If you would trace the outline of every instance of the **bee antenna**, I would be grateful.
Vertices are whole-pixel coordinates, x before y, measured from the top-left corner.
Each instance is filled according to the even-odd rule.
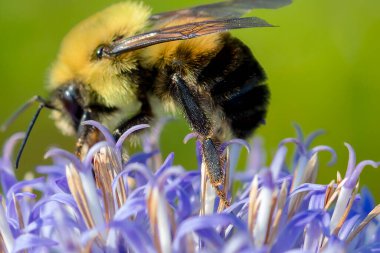
[[[52,105],[40,96],[34,96],[24,104],[15,112],[11,115],[8,120],[1,125],[0,130],[1,131],[3,132],[6,131],[13,122],[27,109],[36,102],[38,102],[45,107],[49,108],[50,109],[55,109]]]
[[[21,156],[26,145],[28,139],[32,130],[39,115],[41,111],[45,106],[46,108],[45,104],[41,103],[38,108],[29,125],[27,131],[17,155],[15,165],[16,169],[18,169]]]
[[[5,131],[23,112],[35,103],[39,103],[39,107],[32,119],[32,120],[29,125],[24,139],[18,152],[15,165],[16,169],[20,166],[19,165],[20,159],[28,139],[35,123],[43,107],[50,109],[56,109],[55,107],[51,105],[48,101],[39,96],[34,96],[19,108],[0,128],[1,131]]]

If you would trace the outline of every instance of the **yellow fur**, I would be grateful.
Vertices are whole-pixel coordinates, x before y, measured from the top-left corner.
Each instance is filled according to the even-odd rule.
[[[142,32],[145,28],[147,24],[147,20],[150,15],[150,9],[142,4],[135,2],[123,2],[111,6],[83,21],[71,30],[64,39],[62,43],[58,58],[51,70],[49,78],[49,89],[53,90],[62,85],[74,80],[90,86],[96,92],[106,98],[106,103],[111,106],[124,104],[132,100],[134,92],[134,88],[133,84],[127,85],[123,79],[118,76],[120,69],[127,70],[135,69],[135,58],[132,54],[124,55],[116,64],[110,60],[92,61],[91,60],[97,47],[102,44],[109,44],[117,36],[129,37]]]
[[[184,70],[188,69],[185,81],[195,89],[204,93],[201,86],[197,85],[191,69],[186,64],[199,57],[212,52],[217,52],[221,46],[220,42],[222,35],[218,33],[191,39],[169,42],[155,45],[123,54],[114,59],[105,58],[98,60],[94,59],[96,50],[99,46],[111,44],[114,39],[121,36],[125,38],[145,32],[148,26],[148,21],[150,14],[150,9],[141,3],[135,2],[123,2],[111,6],[81,22],[70,31],[63,40],[56,62],[52,66],[49,77],[49,90],[53,91],[62,86],[73,82],[87,86],[93,92],[103,98],[102,102],[107,106],[119,108],[117,112],[101,120],[103,124],[111,129],[115,128],[121,119],[131,118],[139,112],[142,104],[136,97],[136,84],[120,73],[137,68],[136,63],[139,59],[141,65],[147,69],[156,68],[160,70],[162,66],[175,64],[181,66]],[[155,115],[162,111],[169,112],[175,114],[179,111],[178,107],[171,97],[163,98],[163,102],[149,97]],[[149,28],[154,30],[166,27],[203,21],[208,19],[189,17],[170,20],[166,23],[158,23],[157,27]],[[68,134],[74,134],[75,130],[69,124],[70,119],[60,112],[56,112],[52,115],[60,129]],[[186,56],[177,53],[179,49],[191,52]],[[165,82],[159,85],[167,85]],[[94,101],[86,101],[87,104]]]

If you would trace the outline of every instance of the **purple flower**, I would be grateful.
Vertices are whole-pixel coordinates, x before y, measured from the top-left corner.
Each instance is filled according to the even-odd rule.
[[[317,132],[304,139],[301,130],[297,127],[298,138],[283,139],[272,161],[266,167],[265,156],[261,142],[256,139],[252,148],[244,140],[231,140],[221,145],[220,152],[225,160],[224,168],[227,180],[222,188],[232,205],[228,207],[220,200],[205,174],[199,141],[194,155],[198,157],[198,169],[188,170],[174,164],[174,153],[162,161],[159,149],[158,140],[164,121],[142,135],[143,153],[129,154],[122,144],[132,134],[150,126],[141,124],[131,128],[115,142],[109,131],[97,122],[90,121],[85,123],[94,127],[102,134],[103,140],[93,146],[82,161],[69,152],[54,148],[47,152],[46,157],[52,159],[52,164],[35,168],[43,177],[18,180],[15,176],[11,160],[14,143],[23,138],[23,134],[15,134],[5,145],[0,161],[0,179],[2,190],[0,210],[0,247],[2,252],[105,252],[283,252],[366,252],[380,249],[380,226],[376,217],[380,211],[380,205],[376,206],[369,192],[365,189],[359,194],[358,179],[361,171],[367,164],[377,168],[378,163],[371,161],[363,161],[356,164],[355,153],[350,145],[346,144],[350,155],[347,171],[343,179],[340,175],[328,184],[317,184],[315,180],[319,168],[318,151],[329,151],[332,155],[332,162],[337,158],[334,150],[327,146],[310,147],[313,139],[322,132]],[[250,152],[247,166],[243,172],[237,172],[237,163],[242,145]],[[287,164],[285,143],[295,143],[297,147],[291,164]],[[191,134],[184,138],[186,142],[197,135]],[[240,189],[231,191],[236,182]]]

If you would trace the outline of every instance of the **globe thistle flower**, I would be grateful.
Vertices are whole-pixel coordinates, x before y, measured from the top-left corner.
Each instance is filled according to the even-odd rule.
[[[338,173],[337,178],[325,185],[316,183],[316,177],[320,166],[318,152],[331,152],[331,164],[337,159],[334,150],[327,146],[311,147],[312,140],[322,132],[317,132],[304,139],[301,130],[297,127],[298,138],[287,138],[282,141],[270,165],[263,164],[265,155],[260,140],[255,139],[252,146],[242,140],[232,140],[220,145],[220,153],[225,161],[223,165],[227,179],[223,188],[224,193],[231,202],[230,206],[219,200],[214,188],[208,183],[202,160],[200,144],[197,140],[195,155],[198,159],[198,169],[186,170],[182,167],[174,164],[174,153],[169,154],[165,159],[161,159],[158,142],[164,122],[142,135],[143,153],[129,154],[121,144],[135,132],[150,126],[138,125],[128,130],[116,142],[105,127],[94,121],[84,122],[101,133],[104,140],[92,146],[82,161],[70,152],[55,148],[49,150],[45,156],[52,159],[51,165],[40,166],[35,169],[42,177],[17,179],[12,166],[11,155],[15,144],[24,137],[21,133],[11,137],[4,147],[0,162],[0,179],[2,190],[0,210],[0,252],[213,252],[365,252],[380,250],[380,228],[377,216],[380,211],[380,205],[376,206],[368,190],[363,187],[359,194],[359,175],[365,166],[377,167],[379,163],[368,160],[357,163],[354,150],[349,144],[345,144],[349,152],[348,166],[344,178]],[[245,170],[236,170],[241,147],[245,147],[250,152]],[[288,163],[286,157],[288,152],[286,145],[292,143],[297,146],[292,162]],[[240,186],[237,191],[232,191],[232,187],[238,181]],[[191,134],[185,137],[185,143],[197,135]]]

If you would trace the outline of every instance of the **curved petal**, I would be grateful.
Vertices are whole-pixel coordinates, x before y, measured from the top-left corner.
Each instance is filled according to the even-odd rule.
[[[324,191],[328,188],[327,187],[326,185],[322,185],[309,183],[305,183],[301,185],[293,190],[289,196],[288,199],[289,200],[295,196],[296,194],[307,191]]]
[[[157,179],[157,183],[160,190],[162,190],[165,183],[169,177],[173,176],[177,176],[182,175],[185,171],[182,167],[178,166],[174,166],[169,168],[162,173],[161,174]]]
[[[110,147],[109,142],[105,141],[102,141],[95,144],[90,148],[85,157],[82,164],[84,169],[88,170],[92,169],[92,164],[94,156],[103,148],[108,147]]]
[[[265,154],[263,146],[263,142],[262,138],[256,136],[253,140],[251,145],[252,149],[248,156],[246,168],[246,171],[249,173],[255,174],[264,166],[265,162]],[[251,181],[251,179],[248,180]]]
[[[165,190],[168,191],[174,191],[180,188],[181,188],[189,182],[190,183],[194,180],[198,180],[199,175],[200,177],[200,172],[198,171],[183,171],[183,173],[178,176],[172,181],[171,181],[170,185],[165,186]]]
[[[270,171],[272,171],[274,181],[277,181],[278,178],[281,170],[283,166],[285,159],[286,159],[287,149],[284,145],[277,150],[275,157],[274,157],[270,166]]]
[[[193,132],[188,134],[184,137],[183,142],[185,144],[187,144],[188,141],[194,138],[198,138],[198,134],[197,134]]]
[[[147,124],[140,124],[135,126],[134,126],[130,128],[122,134],[118,140],[117,139],[116,146],[115,144],[116,149],[121,150],[123,144],[126,138],[128,138],[129,135],[137,131],[143,129],[148,128],[151,126]]]
[[[233,215],[224,213],[223,214],[219,214],[203,216],[193,217],[189,218],[180,224],[180,226],[178,227],[176,235],[174,239],[173,244],[174,251],[179,251],[181,243],[182,238],[187,234],[197,232],[206,229],[215,229],[220,226],[224,226],[233,225],[237,231],[239,231],[247,233],[247,228],[245,224]],[[206,235],[203,239],[205,240],[209,239]]]
[[[140,252],[153,253],[157,251],[154,248],[152,240],[150,236],[146,233],[141,225],[135,222],[124,220],[122,221],[115,221],[110,223],[109,226],[111,229],[115,229],[123,233],[125,241],[132,250],[134,252]]]
[[[187,191],[183,188],[177,187],[176,189],[176,193],[177,193],[175,198],[170,201],[174,202],[176,202],[171,205],[177,204],[176,215],[178,216],[178,220],[179,224],[181,222],[192,215],[197,208],[195,205],[193,205],[191,201],[194,197],[193,195],[192,197],[192,192]]]
[[[349,178],[354,170],[356,165],[356,154],[352,146],[348,143],[344,143],[344,144],[347,148],[349,152],[349,159],[347,168],[345,176],[345,178]]]
[[[161,134],[162,131],[165,125],[170,121],[174,119],[173,117],[163,117],[159,119],[159,120],[153,127],[151,132],[150,133],[146,133],[143,137],[143,148],[144,152],[150,152],[158,147],[159,141]]]
[[[167,157],[161,166],[157,171],[155,174],[156,177],[159,177],[165,170],[169,168],[173,165],[174,157],[174,152],[171,152]]]
[[[196,142],[196,147],[195,147],[197,162],[198,167],[197,167],[200,171],[202,164],[202,158],[203,160],[202,155],[203,157],[202,152],[202,145],[200,141],[198,139]]]
[[[249,199],[250,198],[245,198],[243,199],[238,201],[231,204],[231,206],[227,207],[224,211],[223,209],[223,213],[235,213],[244,206],[248,203]]]
[[[304,233],[305,226],[309,224],[310,222],[315,221],[320,221],[321,224],[324,217],[324,211],[305,211],[295,215],[287,224],[277,238],[276,242],[273,244],[271,252],[276,253],[280,253],[285,252],[290,249],[294,247],[295,243],[299,240],[300,236]]]
[[[328,166],[333,166],[331,165],[335,164],[337,157],[335,150],[334,151],[331,147],[323,145],[322,145],[314,147],[311,151],[310,150],[308,156],[311,157],[316,153],[323,151],[327,151],[331,153],[332,156],[330,162],[329,160]]]
[[[27,198],[34,199],[38,196],[36,194],[29,192],[20,192],[22,193],[17,193],[13,195],[19,200],[22,199],[26,197]]]
[[[119,180],[122,177],[129,174],[130,172],[134,171],[138,172],[145,177],[148,182],[152,180],[153,178],[153,176],[150,170],[144,165],[140,163],[134,163],[130,164],[127,164],[122,172],[117,175],[112,182],[112,190],[114,195],[116,191],[116,187],[118,186]]]
[[[365,160],[361,162],[355,167],[355,168],[351,176],[350,176],[344,186],[351,189],[354,188],[364,167],[369,166],[373,166],[371,167],[377,168],[379,164],[371,160]]]
[[[83,170],[83,166],[81,161],[73,154],[67,151],[60,149],[56,148],[52,148],[46,153],[44,157],[45,159],[48,158],[58,156],[66,159],[74,165],[76,169],[81,170]]]
[[[135,163],[139,163],[146,164],[148,159],[149,159],[154,156],[160,153],[160,151],[158,150],[154,150],[150,152],[144,152],[135,154],[131,156],[130,157],[127,162],[127,164]]]
[[[71,207],[77,217],[81,217],[79,210],[77,206],[77,204],[72,196],[73,195],[62,193],[57,193],[39,201],[34,205],[31,211],[29,219],[30,221],[35,220],[39,217],[41,207],[50,202],[53,201],[63,204],[66,208]]]
[[[41,184],[46,180],[42,177],[38,178],[29,180],[20,181],[12,186],[9,190],[6,195],[8,201],[12,199],[13,194],[14,194],[23,189],[24,187],[31,186],[33,187],[35,185]]]
[[[297,137],[298,140],[303,143],[304,141],[304,135],[302,130],[299,124],[297,123],[293,123],[293,127],[295,128]]]
[[[3,162],[5,161],[9,161],[9,163],[12,159],[12,154],[17,143],[19,141],[25,138],[25,133],[20,133],[22,132],[14,134],[7,140],[3,148],[3,154],[2,158]],[[10,163],[9,165],[11,165]]]
[[[317,137],[325,133],[325,131],[323,130],[318,130],[314,132],[309,135],[304,142],[304,144],[307,150],[309,148],[313,140]]]
[[[347,219],[342,226],[342,227],[339,233],[339,238],[342,240],[346,240],[349,235],[357,224],[358,224],[360,217],[360,215],[358,214]]]
[[[21,234],[15,241],[14,245],[13,252],[17,252],[23,250],[39,247],[49,247],[56,246],[58,243],[56,241],[46,238],[41,237],[33,234]]]
[[[226,142],[222,143],[221,147],[220,148],[220,152],[223,153],[228,146],[232,144],[237,144],[242,146],[246,148],[247,152],[249,153],[251,150],[250,146],[248,142],[242,139],[233,139],[231,140],[230,140]]]
[[[135,215],[139,212],[147,209],[146,203],[146,199],[142,197],[141,198],[129,199],[127,201],[119,210],[118,209],[114,216],[114,221],[121,221],[129,219],[130,216]]]
[[[303,143],[299,140],[295,138],[287,138],[285,139],[284,139],[280,142],[279,147],[279,148],[285,145],[285,144],[292,143],[296,144],[299,150],[299,151],[302,155],[306,155],[307,151],[306,152],[306,148]]]
[[[254,253],[252,252],[259,253],[263,253],[268,251],[262,250],[264,251],[260,251],[254,248],[254,245],[252,244],[252,240],[249,235],[242,233],[238,233],[232,237],[227,243],[224,248],[222,252],[225,253],[235,252],[244,253]]]
[[[109,145],[113,146],[115,145],[115,141],[112,135],[108,129],[100,123],[96,121],[92,120],[86,120],[88,121],[84,121],[80,124],[85,125],[89,125],[94,127],[98,129],[103,135],[105,139],[109,144]]]

